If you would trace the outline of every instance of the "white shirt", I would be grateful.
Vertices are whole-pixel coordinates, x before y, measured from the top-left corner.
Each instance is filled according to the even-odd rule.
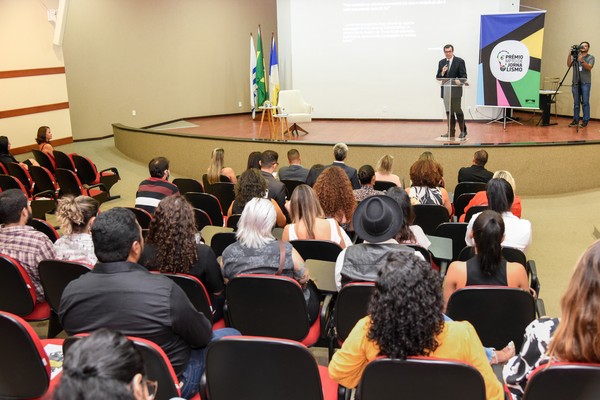
[[[505,237],[501,246],[515,248],[525,252],[532,240],[532,227],[530,221],[516,217],[511,211],[502,213],[502,217],[505,225]],[[476,213],[471,219],[468,224],[465,238],[465,242],[470,246],[474,246],[475,244],[471,234],[473,228],[473,224],[476,219],[481,213]]]

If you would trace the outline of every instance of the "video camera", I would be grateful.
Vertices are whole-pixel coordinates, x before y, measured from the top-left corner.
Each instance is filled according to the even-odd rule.
[[[571,46],[571,56],[575,59],[577,59],[580,53],[581,49],[581,45],[577,44],[575,44]]]

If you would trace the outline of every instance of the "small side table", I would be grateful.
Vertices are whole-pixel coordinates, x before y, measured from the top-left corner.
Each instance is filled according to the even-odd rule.
[[[261,106],[257,108],[262,111],[261,120],[259,128],[259,132],[258,137],[261,138],[263,123],[265,119],[265,113],[266,115],[267,123],[269,127],[269,136],[272,140],[275,134],[275,123],[273,117],[274,113],[278,107],[274,106]]]
[[[280,114],[275,114],[274,113],[273,118],[279,121],[275,124],[275,128],[279,125],[281,135],[281,139],[283,142],[284,138],[284,134],[289,132],[288,119],[288,114],[278,113]],[[275,133],[274,137],[272,137],[273,140],[277,140],[277,128],[275,131]]]

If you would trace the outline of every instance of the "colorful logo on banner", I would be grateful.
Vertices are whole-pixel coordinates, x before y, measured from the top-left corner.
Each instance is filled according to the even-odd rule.
[[[488,15],[481,16],[480,52],[477,105],[490,106],[524,108],[539,108],[540,72],[544,22],[545,13],[539,12],[527,13]]]

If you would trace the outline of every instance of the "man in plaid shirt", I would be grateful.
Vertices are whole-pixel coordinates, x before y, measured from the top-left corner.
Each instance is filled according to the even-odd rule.
[[[40,280],[38,266],[39,262],[45,259],[55,259],[55,251],[51,240],[44,234],[26,224],[32,219],[31,208],[23,192],[17,189],[11,189],[0,193],[0,221],[1,225],[0,232],[0,253],[10,256],[19,262],[28,273],[35,287],[37,303],[45,301],[43,289]]]

